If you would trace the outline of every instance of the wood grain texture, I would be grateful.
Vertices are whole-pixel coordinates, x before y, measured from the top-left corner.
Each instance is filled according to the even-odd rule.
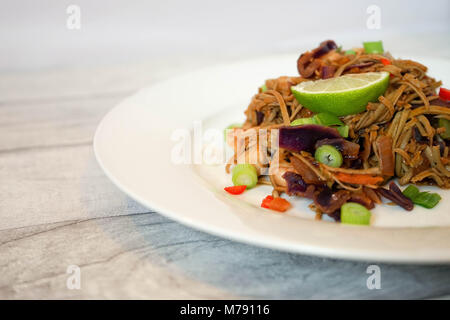
[[[159,61],[139,66],[126,66],[109,69],[60,71],[32,74],[0,75],[0,299],[30,298],[124,298],[151,299],[172,298],[176,299],[263,298],[309,299],[320,298],[438,298],[450,295],[450,266],[410,266],[380,265],[382,274],[382,290],[368,290],[366,286],[366,269],[369,264],[309,257],[254,247],[219,238],[187,228],[141,206],[124,195],[104,176],[95,161],[91,145],[95,129],[102,116],[121,99],[141,86],[196,67],[195,63],[183,68],[172,62],[163,65]],[[70,290],[66,288],[67,267],[73,264],[81,267],[81,290]]]
[[[382,278],[381,290],[368,290],[366,286],[366,269],[369,264],[310,257],[286,253],[245,245],[192,230],[151,212],[124,216],[73,221],[17,229],[0,233],[0,298],[148,298],[157,299],[202,298],[243,298],[324,299],[433,298],[450,293],[450,266],[430,266],[424,267],[410,266],[380,265]],[[66,267],[73,264],[81,267],[81,290],[66,289]]]

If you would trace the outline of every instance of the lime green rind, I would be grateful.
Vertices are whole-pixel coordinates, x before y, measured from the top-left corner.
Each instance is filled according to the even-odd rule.
[[[297,101],[308,109],[314,112],[328,112],[338,116],[343,116],[351,114],[356,114],[364,111],[369,102],[375,102],[386,90],[389,84],[389,74],[386,72],[386,76],[374,83],[367,86],[355,89],[347,89],[335,92],[324,92],[326,87],[324,91],[311,93],[303,91],[297,91],[295,86],[290,89]]]

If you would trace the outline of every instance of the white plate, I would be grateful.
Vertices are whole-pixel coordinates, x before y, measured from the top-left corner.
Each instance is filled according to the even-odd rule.
[[[227,124],[243,120],[243,113],[256,89],[265,79],[285,75],[295,75],[296,55],[284,55],[211,68],[180,76],[142,90],[125,100],[105,116],[97,130],[94,141],[94,149],[98,162],[109,178],[122,190],[138,202],[186,225],[220,236],[256,245],[293,252],[339,258],[406,263],[450,263],[450,191],[438,190],[444,200],[433,210],[416,208],[411,213],[385,205],[376,207],[372,227],[347,226],[332,222],[312,220],[313,213],[306,207],[309,201],[297,199],[293,210],[288,214],[276,214],[260,208],[258,203],[271,189],[263,187],[258,187],[239,196],[230,196],[223,191],[223,187],[231,184],[230,177],[225,174],[223,166],[174,164],[171,158],[172,151],[177,142],[172,139],[175,131],[183,128],[191,130],[195,121],[202,121],[204,131],[209,127],[224,128]],[[448,61],[422,58],[418,60],[430,66],[430,74],[450,84],[450,65]]]

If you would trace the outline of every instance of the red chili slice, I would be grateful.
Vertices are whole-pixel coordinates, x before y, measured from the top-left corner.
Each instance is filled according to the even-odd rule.
[[[290,202],[282,198],[279,197],[274,199],[269,203],[269,209],[281,212],[284,212],[290,208],[291,206]]]
[[[235,186],[225,187],[224,190],[231,194],[236,195],[242,194],[245,190],[247,186],[245,185],[237,185],[239,186]]]
[[[388,66],[386,65],[391,65],[392,63],[390,60],[382,58],[381,60],[380,58],[380,61],[383,65]],[[390,78],[392,78],[395,76],[392,74],[390,74]]]
[[[439,92],[439,96],[441,100],[446,101],[450,101],[450,90],[445,88],[443,88],[441,87]]]
[[[270,202],[275,199],[272,197],[274,196],[269,195],[267,196],[265,197],[267,198],[264,198],[261,204],[261,207],[266,208],[268,209],[269,207]]]
[[[274,198],[273,196],[269,195],[262,202],[261,207],[273,210],[280,212],[284,212],[290,208],[291,204],[286,200],[282,198],[278,197],[279,198]]]

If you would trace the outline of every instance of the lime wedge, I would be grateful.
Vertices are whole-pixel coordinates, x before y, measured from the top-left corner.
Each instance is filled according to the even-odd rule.
[[[339,77],[322,80],[302,82],[296,86],[291,87],[291,90],[296,99],[305,107],[314,112],[327,112],[339,116],[359,113],[365,110],[368,103],[377,101],[378,97],[384,94],[389,83],[389,72],[368,72],[370,73],[350,74]]]

